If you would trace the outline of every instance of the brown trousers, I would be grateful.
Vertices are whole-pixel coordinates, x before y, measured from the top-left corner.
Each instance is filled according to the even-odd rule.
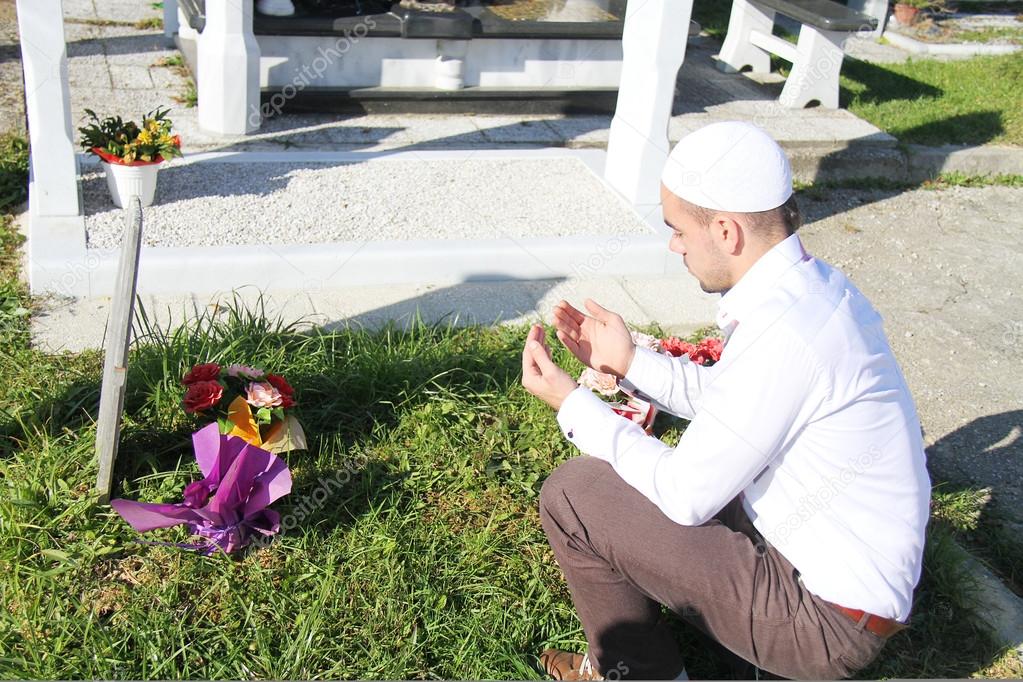
[[[682,526],[671,521],[652,503],[624,481],[602,460],[583,455],[568,461],[556,469],[543,485],[540,497],[540,518],[557,560],[564,573],[589,645],[590,659],[606,678],[671,679],[685,668],[676,641],[660,614],[662,604],[756,667],[787,678],[822,679],[847,677],[874,660],[885,641],[807,591],[799,580],[799,572],[755,531],[737,497],[712,520],[700,526]]]

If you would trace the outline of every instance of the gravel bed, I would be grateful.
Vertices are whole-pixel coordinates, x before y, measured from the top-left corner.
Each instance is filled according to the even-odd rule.
[[[583,163],[575,159],[462,159],[456,160],[377,160],[361,163],[243,163],[217,162],[168,165],[161,170],[155,204],[145,210],[144,244],[152,246],[206,246],[240,244],[278,244],[378,240],[519,238],[523,237],[642,233],[650,230],[627,204],[602,184]],[[107,249],[119,245],[124,216],[111,202],[101,169],[82,175],[88,246]]]

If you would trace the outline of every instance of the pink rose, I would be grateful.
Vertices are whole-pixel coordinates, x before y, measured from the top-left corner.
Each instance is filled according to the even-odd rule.
[[[656,352],[661,352],[661,342],[656,338],[647,334],[635,331],[631,331],[630,333],[635,344],[640,347],[647,348]]]
[[[606,396],[612,396],[618,393],[619,389],[616,377],[613,375],[599,372],[590,368],[586,368],[579,377],[579,384],[594,391]]]
[[[269,383],[280,392],[282,399],[281,408],[290,408],[296,404],[294,397],[294,390],[282,375],[268,374],[266,378]]]
[[[258,408],[263,407],[276,407],[281,405],[283,401],[281,394],[273,385],[268,382],[251,382],[247,388],[246,401],[251,405]]]
[[[624,403],[612,404],[612,410],[617,414],[641,426],[648,435],[652,435],[653,424],[658,412],[657,408],[650,403],[634,397]]]

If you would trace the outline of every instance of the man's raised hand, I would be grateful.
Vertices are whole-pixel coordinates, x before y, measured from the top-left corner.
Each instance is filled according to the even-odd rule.
[[[522,358],[522,384],[527,391],[545,402],[556,410],[560,409],[561,405],[571,392],[578,388],[578,384],[571,376],[552,361],[545,339],[543,327],[533,324],[527,336]]]
[[[624,377],[630,366],[635,353],[635,344],[628,328],[621,316],[605,309],[591,299],[586,299],[585,306],[590,315],[585,314],[563,300],[554,307],[554,322],[559,340],[584,364],[598,371]]]

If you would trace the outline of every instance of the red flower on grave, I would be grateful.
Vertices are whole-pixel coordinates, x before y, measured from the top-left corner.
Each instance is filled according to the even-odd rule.
[[[217,363],[205,363],[195,365],[182,379],[181,383],[186,386],[202,381],[214,381],[218,379],[220,374],[221,368]]]
[[[207,381],[198,381],[189,385],[183,400],[184,408],[186,412],[195,413],[211,408],[218,404],[223,394],[223,387],[219,382],[206,380]]]

